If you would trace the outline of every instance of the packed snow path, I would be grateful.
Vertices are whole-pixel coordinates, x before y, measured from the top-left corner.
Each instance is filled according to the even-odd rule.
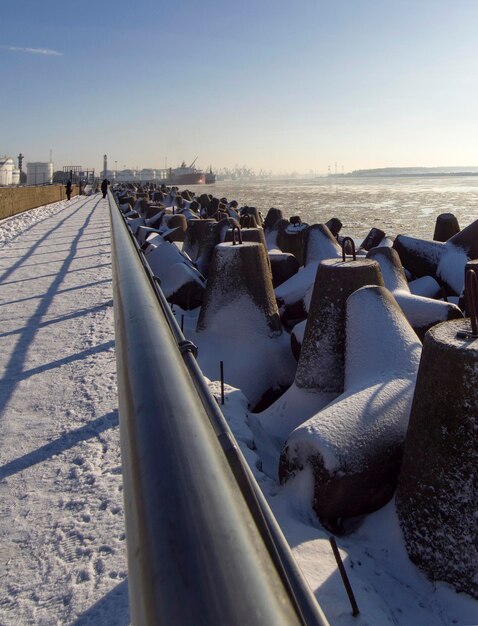
[[[23,624],[84,624],[124,626],[129,623],[127,592],[125,537],[117,405],[108,202],[99,194],[48,205],[0,223],[0,609],[0,623],[4,626]]]

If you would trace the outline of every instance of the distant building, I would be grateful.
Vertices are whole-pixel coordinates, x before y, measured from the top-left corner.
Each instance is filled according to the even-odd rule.
[[[139,180],[147,182],[154,181],[156,180],[156,171],[153,169],[142,169],[139,173]]]
[[[125,169],[118,172],[117,180],[119,181],[126,182],[132,182],[136,180],[137,180],[136,173],[134,170],[129,169]]]
[[[14,162],[13,158],[5,156],[1,156],[0,159],[0,186],[7,186],[13,184],[13,178]]]
[[[111,182],[115,180],[115,173],[111,170],[107,169],[106,171],[104,170],[103,169],[100,173],[100,178],[102,179],[106,178]]]
[[[51,184],[53,181],[53,162],[31,162],[27,164],[27,185],[36,185]]]

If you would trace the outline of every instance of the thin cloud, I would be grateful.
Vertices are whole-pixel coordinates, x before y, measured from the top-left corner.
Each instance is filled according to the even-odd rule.
[[[8,46],[2,45],[1,48],[11,51],[16,52],[22,52],[26,53],[43,55],[50,56],[63,56],[63,53],[55,50],[40,48],[19,47],[13,46]]]

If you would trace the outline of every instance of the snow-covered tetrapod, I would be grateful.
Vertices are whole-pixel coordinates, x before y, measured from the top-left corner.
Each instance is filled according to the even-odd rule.
[[[213,219],[201,219],[199,220],[189,220],[184,242],[182,250],[192,259],[203,276],[207,274],[216,242],[216,230],[217,222]]]
[[[304,234],[308,225],[303,223],[299,220],[294,222],[284,219],[277,221],[273,228],[277,234],[277,246],[284,252],[288,252],[294,254],[298,260],[300,265],[304,265]]]
[[[294,275],[276,288],[276,295],[280,308],[283,321],[306,317],[309,302],[320,262],[329,259],[337,259],[342,257],[342,251],[336,240],[329,229],[325,224],[317,224],[306,228],[303,237],[305,243],[303,255],[306,264]]]
[[[268,210],[264,223],[264,229],[265,233],[268,233],[279,220],[283,219],[283,215],[281,210],[273,207]]]
[[[403,265],[416,277],[429,275],[435,277],[451,294],[460,295],[464,285],[464,268],[468,260],[478,258],[478,220],[476,220],[444,243],[437,241],[422,240],[402,235],[398,235],[395,240],[393,246],[397,251]]]
[[[339,259],[327,259],[319,265],[316,278],[295,380],[296,385],[302,389],[317,392],[330,392],[339,393],[343,392],[344,376],[345,304],[347,299],[354,291],[366,285],[384,285],[379,265],[376,261],[365,259],[346,261]]]
[[[241,389],[253,407],[260,400],[263,394],[275,386],[291,384],[296,366],[290,350],[288,335],[283,333],[273,289],[270,269],[263,244],[254,242],[232,243],[225,242],[216,246],[211,264],[206,290],[198,321],[194,340],[199,348],[198,360],[202,370],[208,378],[217,379],[219,370],[219,362],[223,361],[226,382]]]
[[[262,413],[249,416],[249,421],[254,434],[254,440],[262,458],[264,471],[273,477],[277,477],[280,450],[289,434],[298,426],[323,408],[343,391],[344,375],[345,304],[348,296],[361,287],[372,284],[383,284],[378,263],[367,259],[345,261],[337,259],[329,259],[322,262],[318,267],[305,334],[294,383],[278,400]]]
[[[344,531],[342,520],[371,512],[383,506],[393,495],[396,485],[421,351],[421,343],[388,290],[383,287],[367,286],[358,290],[347,299],[347,307],[344,392],[330,404],[296,429],[288,438],[281,456],[280,477],[282,482],[306,468],[311,468],[314,479],[312,501],[314,510],[323,524],[337,532]]]
[[[382,247],[374,248],[367,254],[367,258],[371,258],[379,262],[385,285],[392,293],[409,322],[421,340],[429,328],[437,323],[452,319],[456,319],[464,317],[461,311],[455,304],[421,296],[411,293],[398,253],[393,248]]]
[[[428,332],[425,338],[412,408],[397,492],[397,508],[408,552],[413,562],[423,569],[432,580],[449,582],[458,591],[464,591],[478,599],[478,447],[477,443],[478,423],[478,340],[465,336],[470,329],[470,320],[454,320],[437,325]]]
[[[148,241],[148,247],[145,252],[146,259],[154,275],[160,279],[163,292],[170,303],[175,304],[186,310],[196,308],[201,304],[205,288],[205,280],[190,260],[178,249],[176,245],[167,241],[160,235],[157,235]]]

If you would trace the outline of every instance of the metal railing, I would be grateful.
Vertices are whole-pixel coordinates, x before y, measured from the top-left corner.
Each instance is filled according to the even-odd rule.
[[[138,245],[109,191],[111,213],[113,278],[121,441],[127,537],[131,618],[134,625],[277,625],[304,624],[326,626],[327,621],[296,564],[279,527],[196,363],[193,345],[186,340]]]

